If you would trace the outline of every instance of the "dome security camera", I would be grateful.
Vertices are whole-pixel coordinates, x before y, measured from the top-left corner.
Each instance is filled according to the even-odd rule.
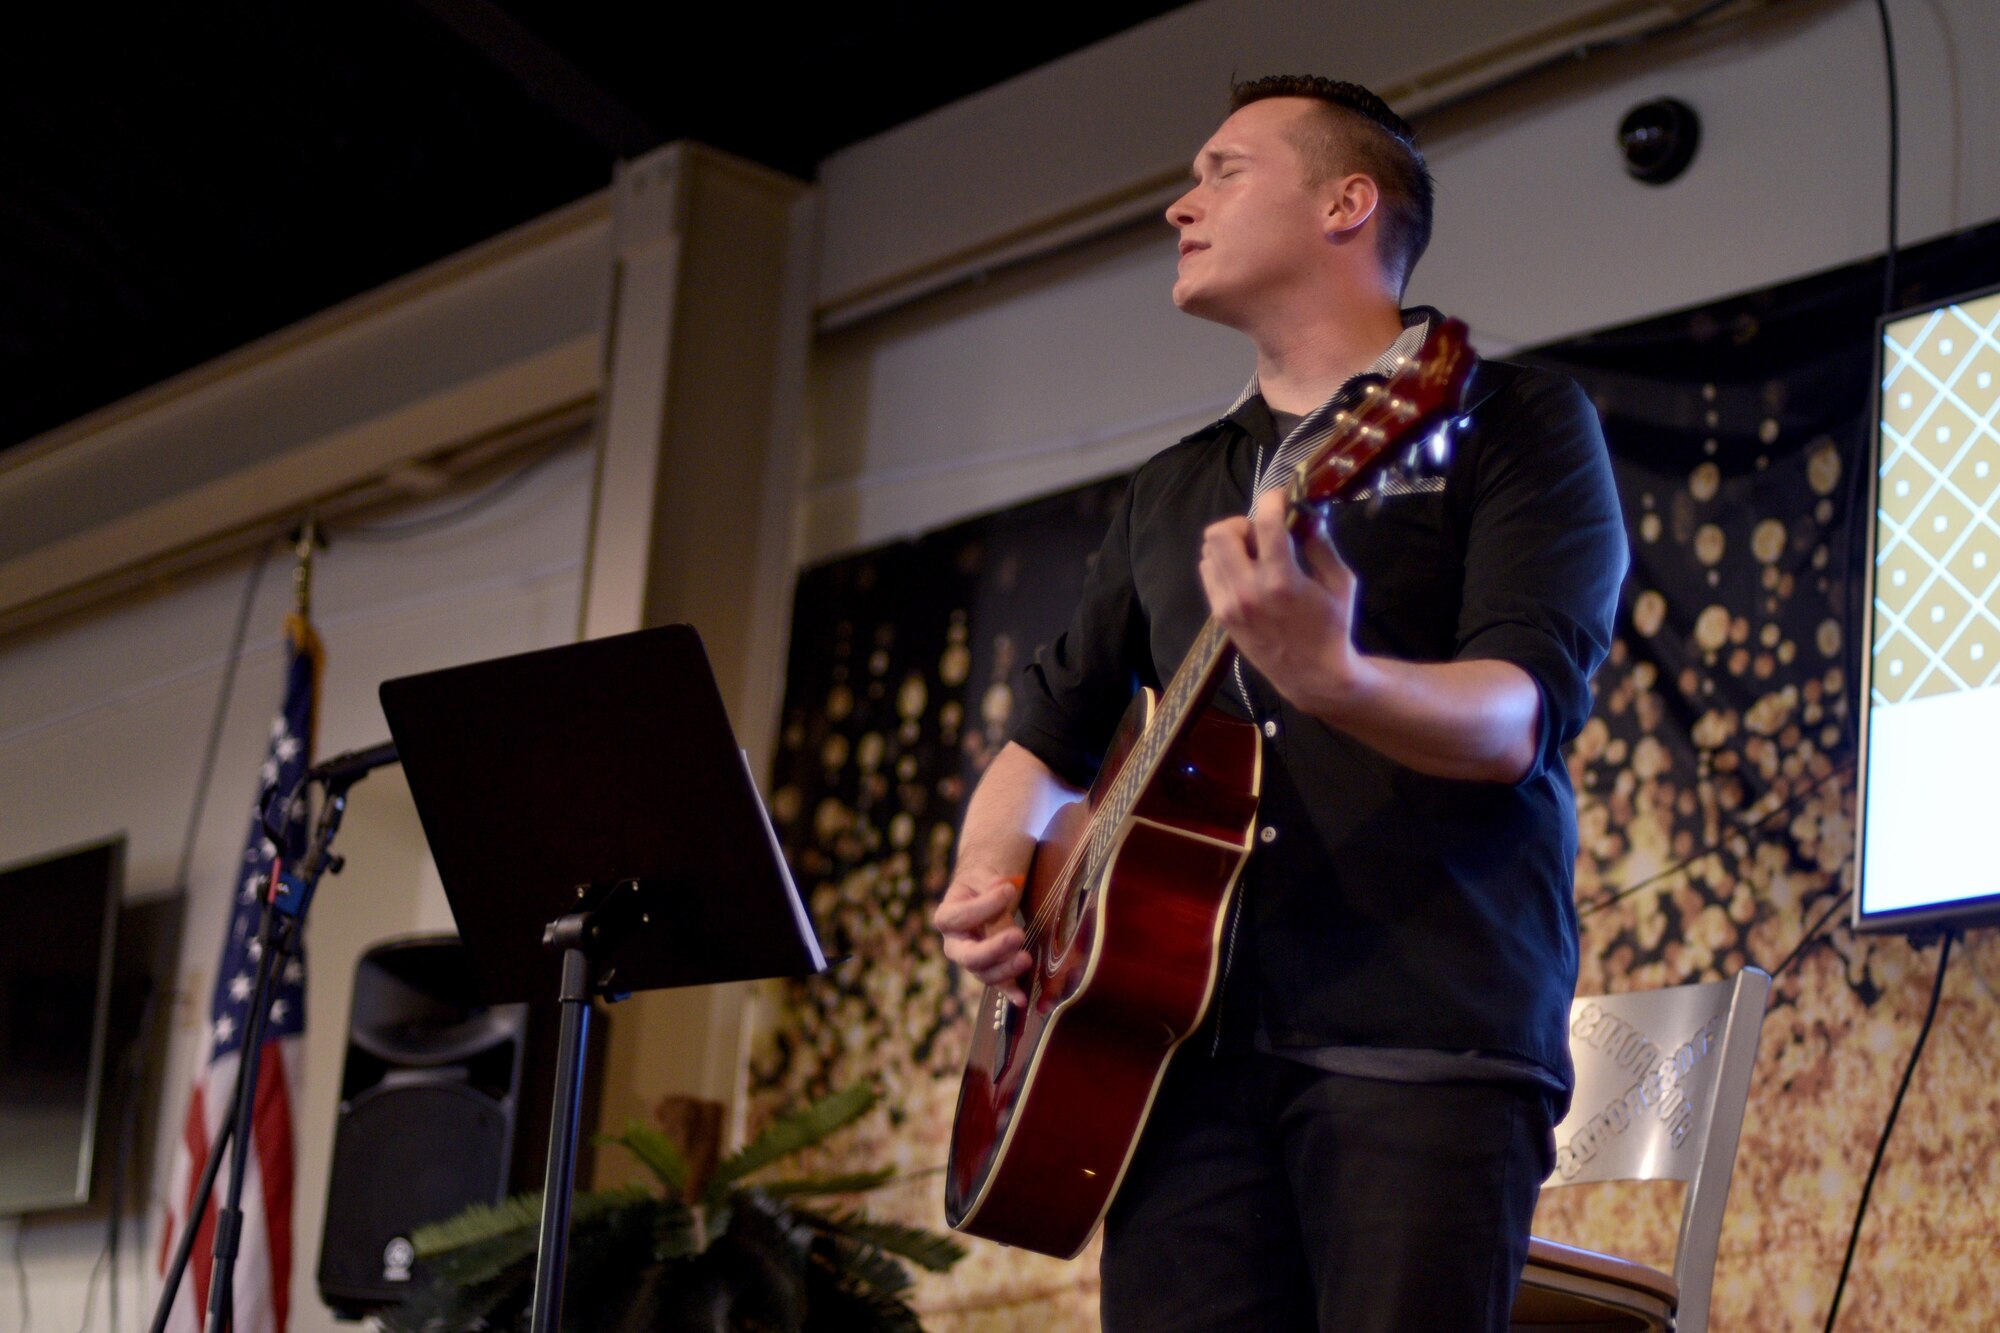
[[[1693,159],[1700,139],[1700,120],[1692,107],[1675,98],[1662,98],[1640,104],[1627,113],[1618,128],[1618,141],[1629,175],[1648,184],[1663,185],[1677,178]]]

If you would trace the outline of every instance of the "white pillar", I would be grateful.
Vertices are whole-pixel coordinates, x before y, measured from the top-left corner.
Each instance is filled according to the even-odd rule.
[[[805,184],[694,144],[677,142],[621,167],[613,184],[613,287],[600,446],[580,629],[585,639],[680,621],[700,632],[737,734],[760,778],[768,769],[779,707],[795,550],[793,515],[800,482],[804,374],[810,331],[810,260],[815,196]],[[613,1133],[633,1117],[648,1119],[660,1096],[678,1092],[725,1102],[738,1123],[745,1058],[745,986],[641,993],[617,1007],[609,1025],[600,1124]],[[621,1160],[599,1162],[599,1184],[628,1179]]]

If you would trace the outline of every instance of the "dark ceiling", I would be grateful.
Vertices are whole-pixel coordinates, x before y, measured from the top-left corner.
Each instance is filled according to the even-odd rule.
[[[896,0],[789,10],[749,5],[612,5],[590,0],[246,0],[95,6],[68,0],[13,14],[0,56],[0,449],[15,444],[605,186],[615,161],[676,138],[692,138],[806,178],[830,152],[1177,7],[1163,0],[1027,1],[995,10]]]

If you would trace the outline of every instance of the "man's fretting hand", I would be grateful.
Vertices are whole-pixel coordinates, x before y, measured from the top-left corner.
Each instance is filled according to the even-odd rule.
[[[1025,934],[1013,918],[1025,883],[1021,876],[1000,876],[976,867],[959,867],[931,921],[943,938],[945,956],[987,985],[1000,989],[1015,1005],[1026,1005],[1025,991],[1018,979],[1034,965],[1025,948]]]
[[[1360,653],[1352,640],[1358,582],[1317,523],[1298,548],[1311,573],[1301,566],[1285,526],[1285,500],[1273,491],[1262,496],[1251,516],[1214,523],[1205,531],[1199,570],[1213,613],[1242,653],[1293,706],[1418,772],[1445,778],[1514,783],[1531,773],[1540,748],[1541,690],[1525,669],[1507,660],[1475,658],[1442,662],[1412,662]]]
[[[1357,585],[1353,572],[1340,558],[1322,526],[1316,523],[1299,549],[1310,570],[1302,567],[1286,525],[1287,502],[1279,491],[1269,491],[1259,499],[1250,517],[1232,517],[1210,525],[1204,532],[1199,571],[1212,612],[1245,657],[1294,705],[1319,716],[1333,715],[1366,675],[1366,663],[1352,642]]]

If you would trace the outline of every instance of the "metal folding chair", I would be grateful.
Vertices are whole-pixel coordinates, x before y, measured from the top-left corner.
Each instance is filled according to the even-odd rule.
[[[1571,1017],[1571,1050],[1578,1077],[1570,1112],[1556,1130],[1557,1167],[1543,1188],[1611,1180],[1680,1180],[1688,1183],[1672,1273],[1620,1258],[1532,1237],[1511,1324],[1516,1333],[1700,1333],[1706,1331],[1717,1248],[1771,981],[1763,971],[1748,967],[1733,980],[1574,1000]]]

